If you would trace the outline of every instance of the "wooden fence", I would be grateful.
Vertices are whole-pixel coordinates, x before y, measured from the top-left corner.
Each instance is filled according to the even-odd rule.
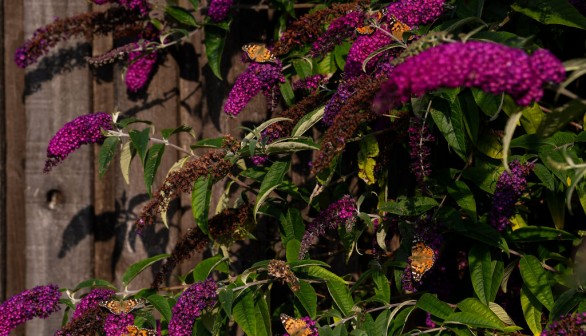
[[[49,174],[42,173],[48,141],[63,124],[80,115],[97,111],[113,112],[116,107],[124,114],[154,121],[159,129],[185,123],[195,128],[198,138],[227,133],[237,135],[239,125],[262,120],[267,117],[263,99],[256,99],[238,119],[227,119],[222,111],[223,102],[235,78],[245,68],[240,59],[240,45],[259,39],[258,32],[265,30],[270,20],[270,11],[240,10],[227,42],[223,62],[224,81],[216,80],[208,67],[202,43],[204,36],[199,32],[191,37],[190,43],[172,48],[160,64],[146,94],[138,96],[128,95],[121,78],[121,66],[106,67],[93,71],[84,61],[84,56],[101,54],[113,47],[112,37],[89,40],[75,39],[64,43],[35,65],[22,71],[13,61],[14,51],[39,27],[52,22],[54,18],[74,15],[89,11],[93,7],[84,0],[14,0],[0,2],[0,35],[3,47],[0,76],[0,211],[0,293],[2,300],[27,288],[50,283],[69,288],[88,278],[103,278],[119,285],[121,275],[129,265],[143,258],[169,251],[179,236],[194,223],[190,211],[180,211],[188,207],[188,199],[181,200],[167,230],[161,224],[148,228],[142,236],[135,235],[133,225],[147,199],[139,160],[134,161],[131,168],[131,183],[126,185],[115,160],[104,178],[98,177],[96,159],[99,148],[90,146],[82,147]],[[26,326],[26,335],[52,335],[61,323],[60,313],[48,319],[29,322]],[[167,149],[155,181],[161,182],[170,166],[182,156]],[[149,286],[153,273],[145,272],[131,287]],[[193,140],[184,135],[171,140],[186,147]],[[17,334],[25,334],[25,328],[19,328]]]

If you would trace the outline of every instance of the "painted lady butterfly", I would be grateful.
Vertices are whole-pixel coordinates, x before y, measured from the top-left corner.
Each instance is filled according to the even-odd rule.
[[[367,20],[369,24],[365,25],[366,26],[358,27],[356,28],[356,32],[361,35],[370,35],[374,33],[375,31],[375,26],[378,26],[386,12],[384,9],[383,10],[377,11],[372,14]]]
[[[120,336],[156,336],[157,334],[155,330],[151,329],[145,329],[139,328],[133,325],[129,326],[126,326],[127,332],[123,332]]]
[[[275,62],[276,58],[272,52],[263,44],[251,43],[253,44],[247,44],[242,47],[242,49],[247,55],[249,59],[255,62],[261,63],[270,62]]]
[[[423,275],[433,267],[435,263],[436,257],[435,251],[430,247],[420,240],[415,240],[412,245],[412,253],[410,259],[410,266],[412,275],[414,280],[418,282],[422,279]]]
[[[145,301],[144,299],[129,299],[121,301],[117,299],[111,299],[111,300],[99,302],[99,306],[103,307],[109,310],[113,314],[119,315],[122,314],[127,314],[133,310],[138,309],[144,307]]]
[[[280,317],[282,323],[287,333],[291,336],[310,336],[312,333],[312,331],[304,320],[294,318],[285,314],[281,314]]]
[[[391,33],[394,37],[395,36],[397,39],[402,40],[404,35],[402,34],[412,29],[409,26],[395,18],[393,15],[389,24]]]

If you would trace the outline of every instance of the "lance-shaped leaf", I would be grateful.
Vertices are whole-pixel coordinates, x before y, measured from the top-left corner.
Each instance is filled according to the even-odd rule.
[[[206,25],[204,29],[205,31],[205,49],[208,61],[208,64],[214,74],[218,79],[222,79],[221,70],[221,61],[226,39],[227,34],[227,30],[219,26],[215,25]]]
[[[117,137],[113,136],[111,137],[107,137],[103,143],[100,149],[99,156],[99,174],[102,178],[116,153],[116,149],[121,140]]]
[[[209,234],[208,224],[209,202],[210,204],[212,186],[213,186],[213,178],[209,175],[207,176],[198,178],[194,183],[191,195],[191,203],[193,215],[196,222],[198,226],[205,234]]]
[[[125,287],[139,274],[150,266],[156,262],[169,257],[169,254],[160,254],[155,256],[145,259],[131,265],[122,276],[122,282]]]
[[[552,310],[554,303],[553,295],[549,281],[547,271],[542,266],[539,260],[535,257],[531,255],[526,255],[520,259],[519,266],[521,275],[527,288],[539,301],[544,307],[550,311]]]
[[[148,194],[151,196],[151,191],[153,182],[158,168],[161,162],[166,146],[162,144],[157,143],[152,145],[148,151],[146,156],[144,168],[144,180]]]
[[[289,168],[289,161],[276,161],[272,165],[262,181],[257,197],[256,203],[254,207],[253,215],[255,219],[259,208],[264,202],[271,192],[279,186],[283,181],[285,175]]]

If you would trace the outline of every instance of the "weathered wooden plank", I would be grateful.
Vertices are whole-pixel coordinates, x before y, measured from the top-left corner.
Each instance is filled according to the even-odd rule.
[[[15,49],[23,43],[23,26],[24,6],[22,2],[11,3],[1,2],[4,10],[3,20],[4,26],[10,29],[3,34],[3,52],[4,58],[2,65],[5,74],[4,81],[4,102],[6,126],[4,136],[6,147],[6,205],[5,230],[6,238],[6,285],[5,292],[7,298],[26,289],[25,278],[25,228],[24,224],[25,210],[23,206],[25,200],[24,193],[24,181],[25,143],[23,139],[26,132],[26,120],[24,110],[23,94],[24,90],[24,70],[16,67],[13,61]],[[25,329],[21,328],[15,333],[22,335]]]
[[[6,215],[6,201],[7,197],[6,180],[6,111],[4,104],[0,104],[0,302],[5,300],[6,290]],[[3,64],[0,68],[0,102],[5,102],[5,70],[4,64],[5,54],[0,52],[0,64]],[[5,36],[4,29],[4,13],[3,0],[0,4],[0,30],[0,45],[4,45]]]
[[[92,252],[93,238],[91,234],[92,211],[91,207],[93,168],[91,147],[86,146],[78,150],[48,175],[42,173],[48,141],[64,123],[78,116],[91,112],[89,71],[86,67],[75,68],[68,72],[54,75],[52,66],[45,68],[46,63],[41,60],[39,64],[30,68],[27,72],[27,85],[33,89],[25,97],[26,125],[26,135],[25,204],[26,218],[25,222],[26,238],[26,286],[31,287],[42,284],[55,283],[62,287],[71,287],[91,276],[93,259]],[[88,10],[87,3],[75,0],[69,1],[53,1],[27,0],[23,2],[26,9],[24,14],[25,36],[30,37],[35,29],[53,21],[54,17],[63,17],[82,13]],[[54,314],[51,318],[44,320],[34,320],[28,323],[26,329],[28,335],[49,335],[59,328],[62,314]],[[70,47],[74,58],[81,53],[89,53],[87,48],[75,48],[79,41],[69,41],[60,47]],[[44,78],[51,78],[50,82],[43,82]]]

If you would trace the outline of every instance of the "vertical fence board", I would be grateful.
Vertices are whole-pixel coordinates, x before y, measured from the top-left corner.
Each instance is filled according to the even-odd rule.
[[[14,64],[13,57],[16,48],[22,44],[23,38],[23,26],[24,6],[21,1],[3,1],[2,5],[4,9],[3,23],[6,28],[3,37],[3,45],[4,61],[2,65],[5,73],[4,94],[4,106],[6,122],[6,132],[3,136],[6,142],[6,207],[6,220],[5,224],[6,230],[6,298],[25,290],[25,232],[24,181],[25,147],[24,134],[26,134],[26,120],[23,100],[24,84],[24,71]],[[23,335],[24,328],[19,328],[15,334]]]
[[[43,67],[48,63],[40,62],[27,72],[27,85],[36,88],[25,97],[25,106],[27,119],[26,146],[25,192],[26,226],[26,283],[27,287],[51,283],[55,283],[63,287],[71,287],[80,281],[89,277],[92,271],[91,198],[93,170],[91,148],[85,146],[74,153],[47,175],[42,173],[48,141],[65,123],[78,116],[90,112],[89,81],[89,72],[86,67],[74,68],[69,72],[54,75],[49,82],[42,82],[44,78],[50,78],[54,73],[52,67]],[[55,16],[65,17],[88,11],[87,3],[76,1],[55,1],[25,0],[25,36],[30,37],[35,29],[52,21]],[[27,335],[50,335],[60,326],[61,314],[53,314],[48,320],[33,320],[27,324]],[[87,48],[77,48],[79,41],[72,40],[62,45],[70,48],[70,54],[57,53],[58,57],[79,57],[79,53],[89,53]]]
[[[6,215],[6,175],[6,121],[5,90],[5,69],[4,65],[5,55],[3,51],[0,55],[0,83],[0,302],[5,301],[6,289]],[[0,0],[0,45],[5,46],[4,19],[4,1]]]

